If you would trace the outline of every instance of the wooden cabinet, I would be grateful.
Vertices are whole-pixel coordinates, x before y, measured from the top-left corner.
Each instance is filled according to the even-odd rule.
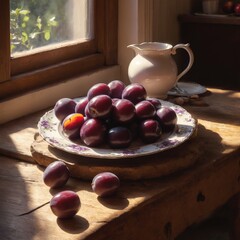
[[[205,16],[183,15],[179,17],[181,41],[185,43],[189,43],[195,55],[195,61],[193,67],[185,77],[190,81],[196,82],[207,86],[224,88],[225,89],[229,89],[240,90],[240,17],[227,17],[223,16],[219,17]]]

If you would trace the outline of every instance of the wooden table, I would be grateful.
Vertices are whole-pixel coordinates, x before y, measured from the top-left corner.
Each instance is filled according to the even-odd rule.
[[[85,239],[103,240],[112,239],[157,239],[166,240],[173,239],[189,226],[208,217],[217,209],[240,191],[240,92],[215,89],[209,89],[209,93],[202,97],[207,106],[185,106],[199,121],[198,135],[192,140],[196,145],[201,143],[201,149],[197,163],[187,169],[163,178],[133,181],[122,181],[120,190],[116,196],[105,199],[99,198],[92,192],[90,182],[72,178],[63,189],[72,189],[78,193],[82,203],[80,211],[75,218],[67,220],[59,220],[52,213],[47,203],[56,192],[44,185],[42,180],[43,168],[37,165],[31,155],[30,146],[37,131],[36,124],[43,113],[38,113],[0,126],[0,159],[1,163],[0,168],[0,239],[7,239]],[[35,208],[39,208],[29,214],[21,215]],[[31,118],[31,124],[26,120]]]

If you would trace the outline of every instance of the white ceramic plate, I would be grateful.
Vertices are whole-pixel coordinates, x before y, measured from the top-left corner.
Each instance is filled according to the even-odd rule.
[[[202,94],[206,92],[208,90],[205,87],[197,83],[189,82],[179,82],[177,83],[178,87],[183,91],[180,92],[175,90],[174,88],[169,91],[168,94],[168,95],[179,96],[189,96]]]
[[[130,147],[123,149],[112,149],[108,147],[96,148],[91,148],[80,142],[74,142],[70,140],[61,133],[60,129],[61,129],[59,120],[55,116],[53,110],[46,112],[40,119],[38,125],[38,129],[40,134],[43,138],[46,141],[52,146],[66,152],[83,156],[87,157],[100,158],[111,159],[126,158],[130,158],[153,154],[173,148],[181,144],[190,138],[194,131],[196,127],[196,122],[194,118],[183,108],[179,106],[166,101],[161,100],[162,106],[170,107],[176,112],[177,116],[177,126],[176,130],[154,143],[150,144],[143,144],[140,140],[133,143]]]

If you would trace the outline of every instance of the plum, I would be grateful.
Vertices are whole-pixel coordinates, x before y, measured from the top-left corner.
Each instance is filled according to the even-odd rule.
[[[162,133],[162,130],[157,120],[151,119],[146,119],[148,120],[143,120],[140,125],[140,135],[142,138],[143,142],[149,143],[153,143],[154,142],[158,139],[159,139]]]
[[[60,187],[66,184],[70,176],[70,172],[67,166],[64,162],[60,161],[55,161],[51,163],[46,167],[46,168],[43,175],[43,180],[46,185],[52,188],[55,188]]]
[[[168,107],[163,107],[159,109],[158,109],[156,114],[156,118],[160,124],[164,132],[168,132],[173,131],[177,123],[177,115],[175,111],[172,108]]]
[[[62,191],[53,196],[51,200],[50,201],[50,207],[53,213],[59,218],[70,218],[76,215],[80,208],[81,204],[78,194],[70,190],[64,190],[66,191]]]
[[[132,141],[132,135],[129,129],[125,127],[121,126],[116,126],[118,127],[114,127],[109,130],[107,135],[108,139],[108,142],[112,148],[124,148],[129,147]]]
[[[150,102],[146,100],[145,100],[143,101],[142,101],[135,105],[136,113],[137,118],[141,119],[152,118],[155,116],[156,112],[156,110],[153,104]]]
[[[75,113],[80,113],[84,115],[85,115],[85,108],[88,102],[88,98],[86,97],[85,97],[81,99],[76,103],[75,109]]]
[[[147,98],[146,100],[153,104],[156,110],[160,109],[162,105],[160,100],[156,98]]]
[[[125,123],[129,122],[134,119],[136,110],[134,104],[130,101],[126,99],[119,99],[118,101],[114,102],[112,109],[112,116],[111,116],[113,120],[118,122],[121,123]]]
[[[84,116],[82,114],[78,113],[74,113],[69,115],[63,120],[62,125],[63,131],[66,136],[70,139],[75,139],[80,138],[80,129],[84,122]]]
[[[92,188],[95,193],[99,196],[101,197],[105,197],[113,195],[118,189],[120,185],[120,180],[119,180],[118,176],[113,173],[109,172],[101,172],[94,177],[92,181]]]
[[[80,137],[84,143],[88,146],[92,147],[96,147],[100,145],[104,142],[106,133],[106,127],[104,123],[100,120],[91,118],[93,119],[87,119],[84,123],[80,130]]]
[[[116,98],[121,99],[122,95],[122,93],[125,87],[126,87],[124,83],[122,81],[118,80],[114,80],[112,81],[108,84],[108,85],[110,89],[110,94],[111,98]]]
[[[133,103],[134,104],[136,104],[140,102],[141,101],[145,100],[147,95],[146,89],[140,84],[136,83],[133,83],[125,87],[122,93],[122,97],[123,99],[127,99]]]
[[[88,102],[87,106],[89,115],[93,118],[105,118],[110,115],[110,113],[112,109],[112,99],[107,95],[99,95],[94,97]]]
[[[100,95],[106,95],[110,96],[110,89],[108,85],[104,83],[100,83],[93,85],[88,91],[87,96],[88,100],[90,100],[94,97]]]
[[[56,103],[53,110],[56,117],[61,121],[65,118],[72,113],[76,112],[75,111],[76,102],[72,99],[68,98],[61,98],[63,99],[59,99]]]

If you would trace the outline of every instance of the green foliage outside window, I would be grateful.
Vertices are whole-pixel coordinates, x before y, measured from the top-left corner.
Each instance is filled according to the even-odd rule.
[[[9,2],[11,3],[10,10],[10,30],[11,48],[11,52],[20,52],[25,50],[29,50],[34,48],[39,47],[53,43],[59,42],[67,39],[66,27],[66,14],[65,7],[66,1],[64,0],[51,1],[45,0],[38,1],[34,0],[13,0]]]

